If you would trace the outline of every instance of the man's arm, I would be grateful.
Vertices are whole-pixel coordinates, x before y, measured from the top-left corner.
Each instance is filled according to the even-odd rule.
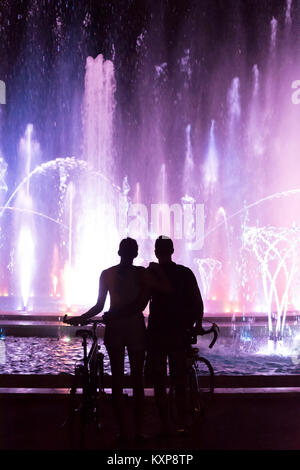
[[[168,294],[173,292],[172,287],[166,275],[160,265],[156,263],[150,263],[147,269],[141,267],[141,288],[140,293],[136,300],[130,305],[130,308],[136,311],[140,312],[144,311],[150,299],[153,292],[157,291],[161,293],[166,293]]]
[[[98,298],[96,304],[90,309],[85,313],[79,316],[73,317],[67,322],[71,324],[72,325],[77,325],[88,320],[90,318],[96,315],[102,311],[104,307],[105,302],[108,290],[108,289],[105,277],[105,273],[104,270],[101,274],[99,281],[99,285]]]
[[[174,292],[171,284],[162,266],[154,262],[149,262],[149,266],[146,270],[145,278],[148,289],[152,292],[154,291],[167,294],[170,294]]]

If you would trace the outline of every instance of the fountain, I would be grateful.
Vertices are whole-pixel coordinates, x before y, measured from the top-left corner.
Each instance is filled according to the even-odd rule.
[[[278,342],[282,341],[285,323],[286,314],[288,309],[289,301],[290,289],[295,275],[297,259],[299,259],[299,228],[285,229],[280,229],[272,227],[259,228],[253,227],[249,227],[244,231],[245,243],[255,255],[259,263],[261,274],[267,312],[268,316],[269,338],[272,346]],[[273,315],[273,305],[275,308],[275,326]]]
[[[201,280],[201,287],[200,289],[202,293],[204,301],[209,298],[211,285],[215,272],[221,270],[222,265],[218,260],[207,258],[203,259],[196,259],[194,260],[198,267],[199,272]]]
[[[26,128],[24,137],[20,141],[20,164],[21,168],[20,172],[21,176],[27,178],[26,185],[18,192],[16,200],[16,207],[23,211],[15,213],[15,233],[17,234],[16,265],[18,274],[22,300],[22,309],[26,310],[28,305],[29,297],[31,293],[34,273],[35,261],[35,231],[34,220],[31,212],[33,208],[33,203],[30,190],[30,180],[28,176],[31,170],[32,161],[38,158],[39,154],[39,147],[38,143],[34,141],[32,136],[33,130],[33,124],[28,124]]]
[[[263,315],[268,325],[266,339],[278,345],[285,336],[287,327],[300,308],[298,295],[300,255],[297,239],[300,225],[299,207],[300,191],[297,173],[299,140],[299,108],[292,101],[292,83],[299,78],[295,59],[300,43],[296,26],[297,18],[293,0],[287,0],[283,9],[277,8],[259,18],[265,27],[248,51],[246,44],[254,31],[242,28],[234,34],[226,34],[236,11],[230,7],[222,31],[228,39],[226,44],[216,41],[216,52],[207,47],[217,36],[215,31],[209,29],[197,1],[183,17],[180,30],[176,32],[177,48],[168,43],[163,50],[163,25],[152,20],[135,32],[129,31],[133,46],[126,62],[121,38],[107,37],[110,48],[100,43],[90,49],[89,29],[93,19],[86,12],[79,28],[78,50],[83,51],[79,64],[73,57],[61,56],[60,52],[67,44],[62,16],[55,24],[53,63],[53,85],[42,75],[38,81],[30,74],[30,88],[36,92],[28,97],[28,113],[16,113],[20,95],[5,104],[10,113],[1,114],[1,129],[7,129],[9,143],[1,142],[0,167],[0,302],[12,298],[12,310],[38,308],[42,298],[57,310],[88,307],[96,301],[99,276],[102,270],[118,261],[117,250],[120,237],[131,236],[137,238],[140,248],[138,263],[145,265],[153,259],[153,239],[162,232],[173,237],[175,244],[175,259],[193,269],[200,285],[208,315],[224,314],[226,318]],[[12,88],[26,80],[27,68]],[[209,9],[203,6],[206,14],[213,14]],[[248,329],[243,338],[249,338]]]
[[[119,237],[115,215],[112,209],[115,205],[115,193],[110,185],[106,185],[104,181],[94,180],[87,174],[86,178],[80,181],[79,187],[76,191],[81,196],[76,209],[77,215],[72,223],[76,228],[72,249],[75,266],[69,265],[69,270],[73,272],[72,281],[73,303],[82,304],[91,302],[97,292],[99,276],[102,270],[110,266],[112,262],[117,261],[116,246],[118,245]],[[113,142],[113,122],[115,83],[113,65],[111,61],[105,61],[102,55],[98,55],[95,60],[89,56],[86,62],[85,91],[83,107],[83,157],[89,168],[108,176],[114,181]]]

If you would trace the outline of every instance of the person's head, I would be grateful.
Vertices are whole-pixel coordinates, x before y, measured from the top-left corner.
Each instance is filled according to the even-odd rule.
[[[137,241],[133,239],[128,237],[128,238],[121,240],[119,247],[118,253],[121,258],[122,261],[130,262],[132,263],[134,258],[136,258],[138,254],[138,246]]]
[[[155,243],[155,254],[159,261],[162,262],[166,262],[171,260],[172,255],[174,251],[174,248],[172,240],[168,237],[162,235],[157,238],[157,239]]]

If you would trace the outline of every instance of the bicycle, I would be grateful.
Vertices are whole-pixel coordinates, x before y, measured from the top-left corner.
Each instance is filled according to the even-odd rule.
[[[64,427],[76,415],[80,417],[80,428],[82,433],[84,433],[85,426],[89,420],[94,421],[98,430],[101,428],[100,418],[100,405],[99,400],[104,393],[104,355],[101,351],[101,347],[98,343],[97,332],[97,326],[104,323],[102,319],[97,320],[87,320],[83,325],[92,325],[92,329],[85,328],[76,330],[76,336],[82,338],[83,354],[82,364],[75,365],[74,380],[70,390],[70,394],[74,398],[78,389],[82,387],[82,394],[77,396],[80,397],[79,405],[74,408],[69,416],[63,424]],[[88,338],[92,338],[92,343],[88,353]],[[66,314],[62,322],[68,324],[68,318]]]
[[[212,333],[214,335],[213,339],[209,345],[209,348],[212,348],[217,340],[219,331],[219,328],[214,322],[209,330],[202,330],[199,334],[192,331],[188,332],[188,343],[186,351],[187,365],[186,408],[188,420],[193,423],[198,417],[203,416],[206,407],[208,403],[212,398],[214,391],[214,370],[208,359],[199,355],[199,348],[191,346],[197,343],[197,335],[201,335],[201,336]],[[169,402],[170,416],[173,422],[177,423],[177,413],[175,395],[175,385],[171,383],[169,390]]]

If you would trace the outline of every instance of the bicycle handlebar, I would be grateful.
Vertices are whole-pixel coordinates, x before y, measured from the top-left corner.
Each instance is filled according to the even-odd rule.
[[[104,320],[102,319],[89,319],[87,320],[82,320],[82,322],[80,322],[79,321],[78,326],[82,326],[91,325],[96,326],[99,324],[104,324]],[[66,314],[63,319],[63,323],[70,324],[70,319],[73,317],[68,317],[68,315]]]
[[[213,333],[213,339],[209,345],[210,350],[213,347],[217,340],[219,332],[219,328],[217,324],[216,323],[212,323],[212,327],[210,329],[206,330],[202,329],[202,331],[198,333],[197,331],[197,335],[198,334],[201,336],[203,336],[207,334]]]
[[[196,331],[196,335],[204,336],[204,335],[208,334],[213,333],[213,339],[209,345],[210,350],[213,347],[217,340],[219,332],[219,328],[217,324],[216,323],[212,323],[212,327],[211,328],[207,330],[201,329],[201,331]],[[105,320],[103,318],[101,319],[92,319],[84,320],[82,321],[77,324],[81,326],[92,325],[95,329],[97,325],[101,324],[105,324]],[[63,323],[70,324],[69,319],[67,314],[66,314],[63,319]]]

